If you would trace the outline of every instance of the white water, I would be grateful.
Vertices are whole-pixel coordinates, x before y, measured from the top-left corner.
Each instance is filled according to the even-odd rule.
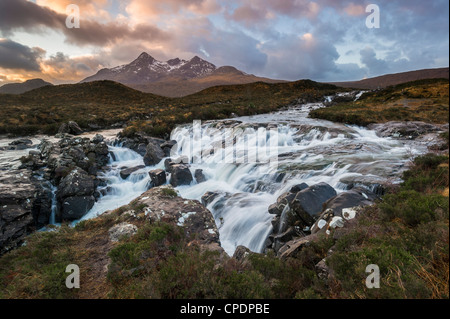
[[[171,139],[178,141],[172,155],[187,157],[191,163],[190,167],[192,174],[197,169],[202,169],[208,181],[198,184],[194,181],[191,185],[176,188],[184,198],[200,200],[207,191],[220,193],[208,207],[213,214],[219,229],[221,243],[226,252],[231,256],[238,245],[243,245],[258,253],[263,250],[265,240],[272,231],[271,221],[273,216],[269,214],[267,209],[279,196],[295,185],[304,182],[311,186],[324,181],[334,187],[337,192],[342,192],[349,181],[367,180],[374,183],[386,181],[399,182],[400,173],[411,157],[426,152],[426,147],[410,146],[407,142],[378,137],[375,132],[364,128],[349,126],[306,118],[309,110],[322,106],[321,102],[274,113],[234,119],[244,123],[242,132],[249,134],[259,131],[258,124],[275,123],[278,129],[256,137],[260,146],[264,144],[270,155],[258,154],[260,162],[247,162],[258,150],[248,146],[252,135],[241,134],[236,137],[234,152],[227,151],[210,154],[209,150],[223,142],[224,138],[209,135],[217,121],[201,124],[201,139],[196,141],[197,145],[191,146],[188,137],[195,135],[194,125],[179,126],[171,133]],[[131,174],[126,180],[122,179],[119,173],[122,168],[144,165],[142,156],[128,149],[110,146],[110,150],[115,154],[116,160],[110,162],[111,169],[100,177],[106,180],[108,185],[104,187],[106,194],[99,199],[91,210],[83,219],[88,219],[127,204],[147,190],[149,185],[148,171],[157,168],[164,168],[164,161],[153,167],[147,167]],[[276,165],[268,160],[274,155],[274,148],[278,154]],[[238,158],[234,164],[224,160],[234,154]],[[271,143],[275,137],[277,144]]]

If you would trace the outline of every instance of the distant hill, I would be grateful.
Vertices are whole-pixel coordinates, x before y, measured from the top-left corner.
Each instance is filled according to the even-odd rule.
[[[0,93],[3,94],[21,94],[29,91],[32,90],[46,86],[50,86],[54,85],[41,79],[31,79],[33,80],[28,80],[22,83],[12,83],[6,84],[0,87]]]
[[[366,89],[373,89],[384,88],[390,86],[423,79],[433,79],[442,78],[449,79],[449,67],[445,68],[427,69],[393,74],[384,75],[377,77],[366,79],[358,81],[340,82],[330,82],[330,83],[338,86],[347,88]]]
[[[18,95],[3,95],[0,99],[0,134],[8,133],[19,135],[34,134],[38,132],[54,134],[62,123],[72,120],[78,123],[82,129],[96,129],[122,126],[131,124],[142,125],[139,129],[153,136],[162,136],[168,133],[178,124],[199,120],[225,119],[235,114],[239,116],[259,114],[274,111],[284,106],[296,103],[300,100],[317,101],[328,95],[344,90],[333,85],[306,80],[282,83],[270,83],[258,82],[247,84],[219,86],[210,87],[197,93],[180,98],[169,98],[139,91],[116,82],[106,80],[83,83],[47,86]]]
[[[245,73],[231,66],[226,66],[217,68],[215,65],[196,56],[189,60],[184,60],[177,58],[166,61],[158,61],[147,53],[143,52],[137,59],[128,64],[112,68],[106,68],[99,71],[94,75],[82,80],[81,83],[103,80],[109,80],[117,82],[147,93],[151,93],[168,97],[180,97],[192,94],[213,86],[221,85],[244,84],[258,82],[277,83],[282,81],[259,77]]]

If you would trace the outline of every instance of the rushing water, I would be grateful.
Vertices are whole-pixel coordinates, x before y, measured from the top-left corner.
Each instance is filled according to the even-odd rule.
[[[226,252],[231,255],[239,244],[259,253],[263,248],[265,240],[272,230],[271,217],[267,209],[278,197],[293,186],[304,182],[311,186],[324,181],[342,193],[349,183],[368,185],[389,181],[396,183],[405,164],[413,156],[426,152],[426,148],[403,141],[378,137],[373,130],[307,118],[308,111],[323,106],[320,102],[274,113],[233,119],[243,123],[221,135],[210,133],[218,128],[216,122],[178,126],[170,136],[177,144],[172,151],[172,157],[188,158],[192,174],[197,169],[202,169],[207,181],[199,184],[194,181],[191,185],[176,188],[184,198],[200,200],[207,191],[219,193],[208,206],[215,218],[220,234],[221,243]],[[144,164],[142,156],[128,149],[117,146],[110,146],[110,151],[115,155],[111,159],[110,170],[101,176],[108,183],[103,188],[104,194],[83,219],[88,219],[126,204],[146,191],[149,185],[148,171],[163,167],[164,160],[154,167],[146,167],[133,173],[126,179],[120,178],[120,171],[125,167],[135,167]],[[230,140],[230,131],[234,134],[231,138],[231,150],[219,149]],[[257,152],[260,147],[264,147],[265,153]]]

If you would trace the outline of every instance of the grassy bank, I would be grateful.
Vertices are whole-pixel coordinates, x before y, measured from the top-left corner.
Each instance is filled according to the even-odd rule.
[[[270,255],[252,254],[242,261],[222,256],[216,252],[202,252],[195,245],[187,247],[185,235],[178,227],[162,223],[149,223],[144,219],[143,207],[132,203],[105,216],[78,224],[75,228],[62,227],[58,232],[36,233],[29,237],[27,245],[0,257],[0,298],[7,298],[448,298],[449,266],[449,211],[448,194],[449,184],[448,155],[429,154],[415,159],[410,170],[404,173],[404,183],[389,190],[383,200],[364,210],[361,216],[345,227],[306,246],[296,257],[282,260]],[[108,240],[108,229],[113,225],[124,221],[134,223],[140,229],[136,235],[113,245]],[[81,270],[81,289],[70,290],[65,287],[65,267],[69,264],[78,264]],[[366,268],[370,264],[379,265],[381,276],[380,289],[369,289],[365,286]],[[325,257],[330,277],[326,279],[318,276],[315,265]],[[127,211],[132,209],[139,218],[131,218]]]
[[[250,115],[270,112],[295,102],[299,99],[316,100],[333,93],[344,90],[332,85],[303,80],[295,82],[271,84],[260,82],[248,84],[213,87],[192,95],[180,98],[167,98],[134,90],[118,83],[107,81],[44,87],[19,95],[0,95],[0,134],[26,135],[39,133],[55,134],[61,124],[70,120],[76,121],[84,130],[93,127],[109,127],[117,123],[121,125],[127,123],[130,127],[126,134],[131,134],[138,129],[154,136],[162,136],[172,130],[175,125],[190,122],[195,119],[200,120],[222,119],[229,117],[234,113],[238,115]]]
[[[389,87],[381,90],[365,93],[358,101],[339,103],[330,107],[312,111],[309,117],[322,119],[349,124],[353,124],[363,126],[373,123],[382,123],[390,121],[422,121],[440,124],[448,123],[449,119],[449,81],[446,79],[431,79],[429,80],[421,80]]]

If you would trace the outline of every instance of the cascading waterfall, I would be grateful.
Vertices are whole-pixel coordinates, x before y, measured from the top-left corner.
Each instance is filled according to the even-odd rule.
[[[197,169],[202,169],[207,180],[199,184],[194,181],[191,185],[176,187],[183,198],[200,200],[206,192],[218,193],[208,207],[213,214],[219,229],[221,243],[226,252],[232,256],[237,245],[243,245],[256,252],[261,252],[264,248],[266,239],[272,231],[271,216],[268,212],[268,206],[275,202],[279,196],[295,185],[302,183],[312,185],[322,182],[328,183],[339,192],[344,191],[349,182],[368,186],[378,181],[399,182],[399,174],[411,156],[425,153],[426,149],[416,145],[412,148],[403,141],[378,137],[374,131],[363,128],[307,118],[309,110],[324,106],[320,102],[274,113],[232,119],[243,123],[222,134],[212,134],[219,122],[196,123],[179,126],[173,130],[170,138],[178,143],[172,150],[172,157],[188,158],[192,174]],[[156,166],[143,168],[133,173],[126,180],[119,177],[122,168],[144,165],[142,155],[120,146],[110,146],[110,150],[114,155],[110,162],[110,170],[99,176],[108,183],[101,190],[104,194],[83,219],[89,219],[126,204],[146,191],[149,185],[148,171],[157,168],[164,168],[164,160]]]

